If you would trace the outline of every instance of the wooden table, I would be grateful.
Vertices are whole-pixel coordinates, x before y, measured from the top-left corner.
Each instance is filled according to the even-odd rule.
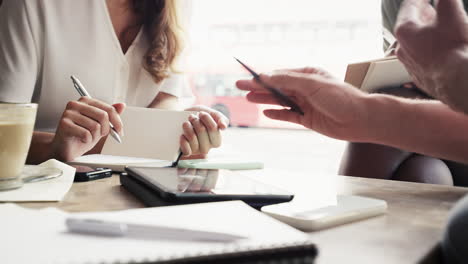
[[[386,200],[389,206],[388,211],[386,215],[318,232],[309,234],[317,244],[320,252],[318,263],[416,263],[425,257],[437,243],[441,237],[450,208],[463,196],[468,193],[468,188],[461,188],[370,179],[340,176],[338,180],[340,188],[337,193],[360,195]],[[108,211],[143,207],[142,203],[132,196],[121,186],[118,176],[88,183],[76,183],[61,203],[22,203],[23,206],[34,208],[57,207],[70,212],[93,211]]]

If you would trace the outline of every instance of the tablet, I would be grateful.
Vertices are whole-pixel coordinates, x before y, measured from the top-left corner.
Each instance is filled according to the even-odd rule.
[[[219,201],[234,200],[241,200],[254,207],[259,208],[263,206],[291,201],[293,198],[293,194],[279,188],[262,183],[242,174],[226,170],[206,169],[166,168],[156,168],[128,167],[126,169],[129,178],[133,178],[154,192],[165,201],[180,203],[189,203]]]

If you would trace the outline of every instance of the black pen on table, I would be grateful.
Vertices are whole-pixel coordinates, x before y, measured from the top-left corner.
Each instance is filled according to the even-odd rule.
[[[285,106],[290,107],[290,111],[296,112],[302,115],[304,115],[304,113],[298,104],[297,104],[286,95],[284,93],[277,89],[268,85],[261,81],[259,74],[258,74],[238,59],[234,57],[244,68],[252,74],[255,80],[263,86],[278,100],[281,105]]]
[[[81,83],[77,78],[72,75],[71,78],[75,88],[80,95],[81,96],[83,97],[86,96],[90,98],[91,98],[90,94],[89,94]],[[111,129],[110,133],[113,138],[119,143],[122,143],[122,141],[119,135],[116,131],[112,123],[109,123]]]

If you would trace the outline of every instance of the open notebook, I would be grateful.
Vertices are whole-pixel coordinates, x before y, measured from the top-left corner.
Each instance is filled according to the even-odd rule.
[[[124,127],[125,134],[122,138],[122,143],[117,143],[112,137],[108,137],[106,141],[101,154],[87,155],[79,157],[73,161],[69,162],[70,165],[80,165],[89,166],[95,168],[109,168],[117,172],[123,172],[127,166],[140,167],[162,167],[171,166],[180,152],[180,137],[183,133],[182,124],[188,120],[190,114],[194,114],[196,112],[161,110],[144,108],[128,107],[121,116]],[[242,159],[242,158],[229,157],[213,158],[206,160],[188,160],[179,162],[179,167],[201,169],[231,169],[235,170],[250,169],[262,169],[264,164],[260,161]]]
[[[105,143],[102,151],[102,155],[86,155],[68,163],[72,165],[86,165],[92,167],[105,167],[113,169],[115,171],[123,171],[126,166],[143,166],[162,167],[170,165],[175,161],[179,153],[180,137],[183,133],[182,124],[189,119],[189,115],[195,112],[165,110],[131,107],[127,107],[121,117],[124,127],[124,135],[122,138],[122,143],[117,143],[112,137],[108,137]]]
[[[84,165],[96,168],[109,168],[116,172],[121,172],[125,171],[125,167],[168,167],[173,165],[172,161],[142,158],[120,156],[104,155],[98,154],[100,155],[86,155],[68,163],[72,165]],[[241,158],[210,157],[209,159],[184,160],[180,160],[178,164],[178,168],[201,169],[217,169],[240,170],[246,170],[263,169],[265,165],[261,161],[241,159]]]
[[[121,172],[125,171],[125,167],[129,166],[136,167],[165,167],[170,166],[174,163],[171,161],[154,159],[131,157],[96,154],[92,155],[86,155],[78,158],[71,162],[68,162],[68,164],[73,165],[80,165],[89,166],[95,168],[107,168],[111,169],[115,172]]]
[[[234,234],[248,238],[229,242],[211,242],[184,240],[183,236],[172,239],[165,238],[143,239],[124,237],[108,237],[68,233],[64,221],[70,214],[52,208],[41,210],[25,209],[13,204],[0,205],[0,213],[2,220],[0,242],[2,246],[2,263],[149,263],[183,263],[213,263],[219,263],[223,260],[228,260],[232,263],[244,263],[248,260],[271,259],[277,261],[282,259],[299,261],[293,263],[311,263],[317,252],[307,235],[253,209],[239,201],[224,202],[128,210],[117,212],[74,214],[95,219],[118,221],[136,224],[150,224]]]

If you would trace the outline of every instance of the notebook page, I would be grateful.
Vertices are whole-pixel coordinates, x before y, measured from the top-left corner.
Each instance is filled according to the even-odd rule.
[[[85,214],[85,216],[116,221],[124,221],[137,224],[156,224],[174,227],[193,228],[208,231],[224,232],[248,237],[248,239],[227,243],[174,240],[144,240],[114,237],[113,238],[67,233],[64,222],[67,214],[56,209],[36,210],[24,209],[14,205],[0,205],[0,212],[3,221],[0,227],[2,250],[2,263],[122,263],[176,259],[184,257],[244,251],[261,247],[269,247],[273,245],[289,245],[308,241],[307,235],[260,213],[239,201],[211,203],[166,207],[138,209],[117,212]]]
[[[102,150],[102,154],[117,156],[127,156],[154,159],[174,161],[177,157],[179,153],[180,137],[183,133],[182,125],[189,117],[192,112],[184,111],[178,111],[131,107],[127,107],[121,116],[124,127],[124,135],[122,138],[122,143],[119,143],[110,137],[108,137]]]

